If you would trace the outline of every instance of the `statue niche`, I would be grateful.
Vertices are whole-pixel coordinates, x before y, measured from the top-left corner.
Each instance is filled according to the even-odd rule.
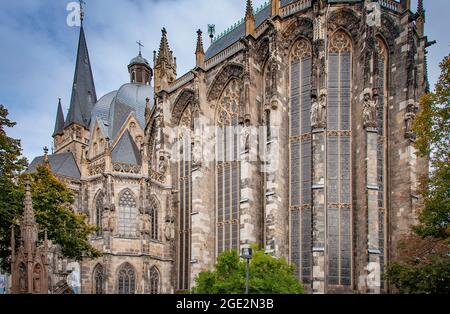
[[[364,128],[376,128],[377,126],[376,115],[377,117],[377,94],[372,97],[372,93],[369,89],[365,89],[364,93],[363,104],[363,118]]]
[[[326,124],[327,96],[327,91],[323,89],[320,93],[319,99],[317,101],[317,97],[313,97],[311,111],[311,125],[313,129],[319,129],[326,128]]]

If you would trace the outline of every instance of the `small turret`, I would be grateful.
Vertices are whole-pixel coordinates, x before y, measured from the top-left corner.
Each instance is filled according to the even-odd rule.
[[[153,75],[153,72],[151,68],[149,63],[142,55],[141,47],[144,47],[140,41],[136,43],[139,45],[139,54],[129,62],[128,69],[130,76],[130,82],[133,83],[146,85],[150,85],[151,80]]]
[[[205,64],[205,54],[203,46],[202,33],[203,32],[199,29],[197,32],[197,40],[196,53],[195,51],[196,57],[196,67],[199,68],[204,68]]]
[[[418,0],[418,6],[417,11],[415,16],[416,20],[416,27],[419,37],[423,37],[424,36],[425,16],[425,11],[423,5],[423,0]]]
[[[167,36],[167,31],[163,27],[161,41],[154,68],[155,74],[155,92],[159,92],[160,90],[168,87],[176,78],[176,58],[174,58],[173,53],[169,47]]]
[[[255,37],[255,19],[253,11],[252,1],[251,0],[247,0],[246,6],[245,25],[246,36],[251,35],[254,37]]]

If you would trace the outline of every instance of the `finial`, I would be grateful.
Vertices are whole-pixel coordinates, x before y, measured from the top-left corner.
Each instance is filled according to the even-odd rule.
[[[425,12],[424,11],[423,0],[418,0],[417,14],[421,14]]]
[[[139,56],[141,57],[142,56],[141,52],[141,48],[145,46],[141,43],[141,40],[135,42],[138,44],[139,48]]]
[[[49,165],[49,161],[48,154],[49,150],[47,146],[46,146],[43,148],[44,152],[44,163],[45,167],[48,167]]]
[[[251,17],[253,17],[253,7],[252,2],[251,0],[247,0],[246,5],[246,18]]]
[[[167,28],[163,27],[162,32],[162,33],[164,37],[167,33],[166,29]]]
[[[202,31],[199,29],[198,28],[197,35],[197,45],[196,52],[199,53],[204,53],[203,43],[202,38]]]
[[[84,16],[84,12],[83,5],[87,4],[86,3],[86,2],[82,0],[77,0],[79,1],[80,11],[80,18],[81,24],[83,24]]]

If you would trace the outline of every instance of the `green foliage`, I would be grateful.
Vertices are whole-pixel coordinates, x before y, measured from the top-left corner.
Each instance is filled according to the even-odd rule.
[[[266,254],[264,250],[255,250],[249,268],[249,294],[303,294],[303,288],[294,275],[294,267],[289,265],[285,259],[278,259]],[[213,272],[201,272],[196,279],[196,287],[191,291],[195,294],[241,294],[245,292],[246,270],[246,261],[241,259],[236,251],[226,251],[219,256]]]
[[[406,294],[450,294],[450,259],[435,256],[430,263],[417,263],[417,265],[410,265],[396,262],[391,264],[388,269],[387,277],[395,287],[397,287],[399,293]]]
[[[20,172],[24,170],[27,164],[26,159],[21,157],[21,152],[20,141],[7,136],[6,129],[14,127],[15,123],[8,119],[8,110],[2,105],[0,105],[0,192],[0,268],[7,268],[10,242],[10,228],[12,223],[21,211],[22,203],[20,198],[21,194],[16,188],[14,180]]]
[[[430,175],[421,179],[421,190],[424,206],[419,215],[419,224],[413,227],[414,234],[405,239],[399,253],[400,258],[388,266],[386,272],[386,277],[397,289],[401,293],[435,293],[450,294],[450,225],[450,88],[450,54],[441,63],[442,72],[434,93],[427,94],[422,97],[420,103],[420,110],[414,122],[413,128],[417,136],[415,146],[419,157],[430,158]]]
[[[48,168],[40,165],[35,173],[30,175],[31,179],[32,197],[36,220],[40,227],[48,230],[48,237],[56,244],[60,245],[62,253],[65,257],[79,261],[85,256],[89,258],[95,258],[100,256],[100,252],[90,245],[88,238],[90,234],[98,230],[96,226],[85,224],[86,216],[82,214],[74,213],[71,208],[74,201],[73,192],[57,179]],[[19,188],[23,191],[23,183]]]
[[[442,73],[436,86],[435,92],[425,95],[421,100],[421,109],[414,122],[414,130],[417,134],[416,148],[420,157],[430,157],[431,172],[429,178],[423,178],[422,189],[425,206],[419,217],[420,224],[413,229],[422,237],[430,236],[449,240],[450,231],[450,156],[450,55],[445,58],[441,64]]]
[[[91,233],[96,231],[96,227],[86,224],[84,216],[72,212],[71,207],[74,201],[74,197],[71,191],[52,174],[50,170],[44,167],[39,167],[36,173],[30,175],[32,190],[32,199],[37,221],[43,229],[47,230],[49,239],[60,245],[64,256],[71,259],[80,260],[82,256],[93,257],[100,257],[100,252],[90,245],[88,238]],[[8,110],[0,104],[0,228],[0,268],[8,270],[9,268],[11,226],[15,225],[18,232],[17,223],[21,218],[23,211],[23,203],[24,189],[23,182],[25,175],[20,175],[27,165],[26,159],[21,156],[20,141],[7,136],[5,128],[14,127],[15,123],[8,119]]]

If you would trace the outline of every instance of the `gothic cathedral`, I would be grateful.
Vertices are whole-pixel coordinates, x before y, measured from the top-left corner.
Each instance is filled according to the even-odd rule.
[[[100,227],[100,231],[90,237],[92,244],[104,253],[98,260],[84,260],[80,263],[81,293],[116,294],[173,293],[191,289],[199,272],[212,269],[217,256],[223,251],[257,244],[276,257],[283,257],[296,266],[296,275],[310,293],[381,293],[390,291],[382,276],[385,265],[395,257],[399,239],[415,221],[420,202],[418,194],[418,176],[428,171],[427,161],[417,158],[412,145],[415,137],[410,126],[418,109],[418,99],[428,89],[426,49],[430,44],[424,34],[425,12],[421,0],[416,13],[411,12],[410,0],[273,0],[254,11],[251,0],[247,0],[244,18],[216,37],[205,53],[201,31],[197,31],[196,64],[190,71],[178,77],[176,58],[169,46],[167,30],[163,28],[159,51],[154,53],[153,68],[141,52],[128,65],[130,82],[97,99],[84,29],[81,25],[72,95],[67,117],[59,101],[54,134],[54,154],[36,158],[30,166],[31,171],[46,158],[53,172],[76,193],[75,211],[87,213],[90,223]]]

